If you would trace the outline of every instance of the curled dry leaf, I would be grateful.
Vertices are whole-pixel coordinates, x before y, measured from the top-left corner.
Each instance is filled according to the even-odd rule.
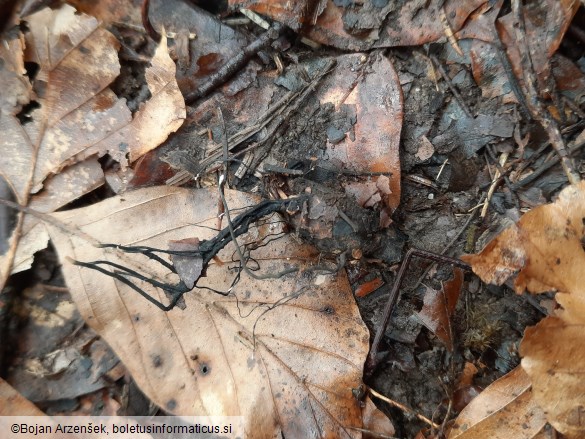
[[[583,437],[585,433],[585,422],[582,415],[584,407],[585,383],[582,378],[585,371],[585,354],[582,349],[585,339],[585,281],[583,268],[585,264],[585,252],[582,246],[585,224],[585,181],[563,189],[556,202],[536,208],[524,215],[517,224],[506,230],[486,246],[482,253],[462,257],[484,281],[501,284],[512,274],[519,271],[514,285],[517,292],[527,290],[533,294],[553,290],[558,291],[555,298],[561,308],[535,326],[526,330],[520,349],[523,367],[532,379],[534,398],[544,410],[548,420],[557,430],[571,438]]]
[[[449,434],[448,439],[482,439],[486,438],[501,439],[513,438],[518,439],[533,439],[546,423],[546,419],[542,410],[532,398],[530,386],[530,378],[520,366],[512,371],[489,386],[462,411],[456,420]]]
[[[461,269],[455,268],[453,279],[445,283],[442,289],[438,291],[428,288],[425,294],[423,308],[417,314],[422,323],[442,341],[445,343],[450,352],[453,350],[453,337],[451,323],[451,318],[455,309],[461,290],[463,279],[463,273]]]
[[[139,296],[126,285],[96,271],[66,263],[63,267],[66,280],[82,316],[114,349],[143,391],[166,411],[179,415],[241,415],[255,437],[358,437],[362,423],[360,405],[351,392],[361,384],[362,368],[369,345],[368,331],[362,321],[344,273],[334,274],[308,270],[276,279],[253,280],[245,274],[226,297],[200,287],[184,296],[186,308],[164,312]],[[178,282],[169,273],[140,254],[124,255],[92,245],[83,236],[102,242],[167,248],[169,242],[192,237],[207,239],[214,237],[218,195],[215,189],[193,191],[168,187],[154,187],[127,193],[85,208],[51,214],[68,227],[83,233],[79,235],[50,224],[50,235],[62,261],[71,258],[83,261],[104,260],[119,263],[167,282]],[[255,242],[261,245],[251,253],[251,268],[258,264],[260,273],[276,273],[293,266],[301,266],[314,256],[314,250],[281,233],[283,225],[275,217],[239,238],[240,244]],[[236,273],[211,263],[199,285],[227,292]],[[239,192],[226,191],[226,199],[232,209],[255,204],[258,200]],[[235,254],[231,244],[218,255],[222,261],[231,261]],[[161,291],[145,286],[145,290],[161,301],[166,301]]]
[[[367,396],[364,402],[364,407],[362,408],[363,426],[364,430],[367,430],[362,437],[365,439],[380,437],[392,437],[395,433],[395,429],[388,417],[379,410],[377,408],[369,396]]]
[[[0,173],[6,179],[19,203],[46,213],[63,206],[103,184],[104,176],[95,158],[107,152],[123,164],[136,159],[161,143],[182,124],[185,114],[184,101],[174,78],[175,67],[167,52],[166,42],[162,41],[145,75],[152,96],[133,117],[124,100],[119,98],[108,88],[120,71],[117,53],[119,44],[112,34],[101,28],[95,18],[82,14],[76,14],[72,7],[65,5],[57,10],[45,9],[27,18],[30,31],[23,36],[26,46],[13,39],[8,45],[17,53],[0,52],[0,57],[14,67],[11,71],[11,87],[19,90],[29,81],[22,66],[23,60],[40,66],[32,87],[38,108],[31,113],[29,122],[22,124],[16,116],[25,100],[21,94],[10,100],[2,98],[2,111],[0,115],[0,146],[4,153],[0,158]],[[29,218],[21,231],[25,241],[18,251],[14,272],[29,268],[33,253],[45,246],[48,238],[43,225]],[[5,278],[10,268],[12,255],[5,255],[2,261],[2,271]],[[31,195],[38,192],[31,201]]]

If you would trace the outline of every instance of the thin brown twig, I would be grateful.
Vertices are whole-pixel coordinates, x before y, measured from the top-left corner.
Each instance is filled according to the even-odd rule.
[[[545,172],[555,165],[558,164],[561,159],[559,155],[555,155],[552,159],[542,165],[532,173],[523,179],[517,182],[512,184],[512,189],[517,190],[522,187],[532,182],[542,175]],[[569,157],[577,151],[585,146],[585,142],[582,142],[569,149]]]
[[[466,221],[454,238],[446,245],[440,253],[442,255],[448,252],[449,250],[461,236],[475,217],[478,209],[474,209],[469,215]],[[423,273],[418,279],[414,286],[409,290],[411,291],[416,290],[420,284],[424,281],[429,272],[437,263],[432,263],[425,269]],[[478,205],[482,205],[481,204],[485,198],[485,195],[480,198]]]
[[[396,401],[392,400],[385,396],[379,393],[370,387],[368,387],[368,392],[373,396],[411,415],[415,416],[419,419],[427,424],[433,428],[438,429],[440,428],[440,425],[434,422],[423,415],[418,413],[406,406]]]
[[[233,57],[216,72],[209,76],[206,82],[202,84],[194,90],[185,95],[185,103],[191,104],[198,99],[206,96],[233,76],[245,66],[247,62],[261,50],[267,47],[273,41],[280,37],[286,28],[282,24],[275,22],[272,26]]]
[[[573,161],[569,155],[557,123],[539,99],[539,95],[536,89],[537,82],[535,76],[529,47],[526,36],[524,17],[520,0],[512,0],[512,11],[515,21],[515,31],[521,55],[522,70],[527,100],[528,107],[533,118],[539,122],[547,133],[552,145],[560,158],[561,164],[570,184],[574,184],[580,181],[580,176],[576,171]]]
[[[433,261],[447,264],[467,270],[471,267],[466,263],[458,259],[435,253],[415,248],[410,248],[405,254],[399,269],[393,286],[390,292],[385,306],[382,313],[382,319],[376,331],[365,365],[365,374],[370,375],[373,373],[380,361],[379,354],[380,344],[384,335],[392,314],[393,309],[397,301],[401,285],[410,262],[411,258],[414,256],[425,258]]]
[[[368,429],[356,427],[351,427],[350,425],[349,429],[357,431],[364,433],[367,433],[367,437],[375,437],[383,439],[398,439],[397,437],[393,436],[389,436],[385,434],[374,431]]]
[[[435,55],[430,55],[430,59],[431,59],[446,83],[460,107],[468,118],[474,118],[469,108],[465,102],[463,98],[457,89],[452,83],[450,78],[440,62]]]

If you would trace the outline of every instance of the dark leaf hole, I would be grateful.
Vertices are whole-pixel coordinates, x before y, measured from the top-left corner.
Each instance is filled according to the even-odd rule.
[[[200,371],[202,375],[206,375],[210,373],[211,368],[206,364],[201,364],[200,367]]]
[[[24,125],[32,121],[32,117],[31,114],[35,109],[40,108],[40,104],[36,101],[32,101],[27,104],[22,109],[16,116],[22,125]]]
[[[326,314],[331,315],[335,314],[335,310],[332,306],[328,305],[321,310],[321,311]]]
[[[25,62],[24,65],[26,70],[26,74],[31,82],[32,83],[36,77],[40,69],[40,65],[38,63],[32,62]]]
[[[192,3],[197,5],[198,7],[203,9],[213,14],[218,14],[226,11],[229,3],[225,0],[201,0],[195,1],[191,0]]]

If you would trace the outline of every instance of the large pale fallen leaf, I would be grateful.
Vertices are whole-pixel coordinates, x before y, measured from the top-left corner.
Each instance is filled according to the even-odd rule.
[[[519,271],[515,283],[516,292],[528,291],[535,294],[556,289],[556,300],[561,307],[534,327],[527,329],[521,345],[522,366],[531,377],[536,401],[545,411],[548,421],[558,430],[570,438],[581,438],[585,436],[585,419],[582,414],[585,406],[585,382],[583,378],[585,371],[585,354],[582,347],[585,343],[585,254],[582,245],[585,223],[585,181],[564,189],[554,203],[536,208],[524,215],[517,224],[506,230],[486,246],[480,254],[463,257],[484,281],[501,284],[512,274]]]
[[[186,308],[163,312],[125,285],[101,273],[64,262],[63,270],[74,300],[85,319],[114,349],[143,391],[166,411],[180,415],[242,415],[252,437],[358,437],[360,433],[351,427],[362,427],[360,405],[351,392],[361,384],[363,363],[369,347],[368,331],[361,320],[345,275],[307,270],[280,278],[256,281],[244,274],[227,298],[202,288],[184,295]],[[95,247],[82,236],[88,236],[98,241],[168,248],[168,242],[189,238],[209,239],[215,234],[218,193],[211,189],[195,191],[166,187],[154,187],[124,194],[85,208],[52,214],[56,219],[79,232],[67,231],[53,225],[49,226],[51,238],[62,260],[69,258],[83,261],[110,260],[168,281],[178,280],[141,255],[126,255],[121,259],[117,252]],[[254,250],[251,255],[260,267],[259,273],[279,272],[286,268],[306,265],[315,255],[311,248],[298,243],[288,235],[273,241],[283,227],[275,219],[251,230],[240,242],[271,242]],[[226,292],[235,274],[227,265],[212,265],[199,283]],[[255,204],[258,199],[236,192],[226,192],[231,209]],[[218,255],[224,261],[231,261],[235,250],[231,244]],[[166,301],[162,292],[144,287],[148,292],[162,301]]]
[[[133,117],[124,100],[119,98],[107,87],[121,71],[117,55],[119,44],[113,35],[100,27],[96,19],[83,14],[76,14],[72,7],[65,5],[56,11],[45,9],[27,18],[30,31],[24,35],[25,45],[16,40],[4,43],[17,53],[0,51],[0,56],[11,69],[6,86],[21,92],[10,99],[2,99],[2,109],[0,115],[0,146],[3,151],[0,161],[0,172],[12,189],[19,203],[46,212],[59,208],[103,184],[104,178],[95,157],[108,153],[124,164],[134,160],[161,143],[182,124],[185,114],[184,101],[174,78],[175,67],[167,52],[166,41],[162,41],[146,73],[146,77],[152,96]],[[28,219],[22,231],[24,241],[15,259],[14,272],[29,268],[33,253],[46,245],[47,235],[42,225],[32,219]],[[22,63],[23,52],[25,61],[38,64],[39,69],[32,86],[39,107],[31,113],[31,121],[22,125],[15,115],[27,100],[23,88],[28,82]],[[1,261],[3,277],[9,272],[12,259],[10,252]],[[61,172],[66,175],[46,179]],[[36,199],[31,201],[31,195],[36,193]]]
[[[530,378],[520,366],[512,371],[489,386],[464,409],[457,418],[449,435],[449,439],[506,439],[510,438],[519,439],[533,439],[546,423],[546,419],[542,410],[532,398]]]

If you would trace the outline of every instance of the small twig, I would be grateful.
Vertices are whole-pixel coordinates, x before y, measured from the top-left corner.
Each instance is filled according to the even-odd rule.
[[[357,233],[359,231],[359,227],[345,214],[342,210],[338,209],[339,216],[351,227],[354,232],[355,233]]]
[[[305,87],[303,91],[289,92],[280,99],[264,113],[258,119],[254,125],[245,128],[232,136],[228,140],[228,148],[230,152],[266,127],[267,132],[264,136],[263,140],[257,143],[250,145],[232,156],[230,160],[236,157],[240,157],[248,152],[261,146],[273,136],[279,126],[288,119],[292,111],[296,110],[306,98],[316,87],[323,77],[329,73],[335,64],[335,60],[331,59],[315,77],[312,82]],[[207,170],[210,166],[221,158],[221,146],[210,151],[209,155],[199,163],[197,171],[195,172],[196,178]],[[182,184],[188,180],[190,173],[186,171],[181,171],[165,183],[172,185]],[[248,171],[256,167],[247,163]],[[297,101],[297,103],[290,105],[290,103]]]
[[[476,214],[478,209],[485,197],[486,196],[482,196],[477,207],[472,209],[466,221],[454,238],[446,245],[440,253],[442,255],[448,252],[449,250],[461,236],[465,231],[469,225],[473,220]],[[431,269],[437,264],[433,263],[426,268],[413,287],[410,289],[411,291],[416,290],[426,277]]]
[[[536,170],[532,173],[523,179],[517,182],[512,184],[512,189],[517,190],[526,185],[532,182],[541,176],[545,172],[555,165],[559,163],[561,160],[560,156],[555,155],[552,159],[542,165]],[[576,145],[569,149],[569,157],[584,146],[585,146],[585,142]]]
[[[570,184],[575,184],[580,181],[580,176],[575,170],[575,166],[566,149],[564,140],[562,136],[555,120],[541,102],[536,87],[537,82],[534,74],[534,70],[530,53],[530,49],[527,42],[523,12],[520,0],[512,0],[512,11],[516,22],[515,30],[517,42],[518,40],[521,55],[523,78],[526,89],[527,101],[529,109],[534,119],[540,123],[547,133],[552,145],[560,158],[561,164]]]
[[[435,178],[435,181],[438,181],[447,164],[448,164],[449,159],[446,159],[441,166],[437,175]]]
[[[416,416],[420,420],[424,422],[433,428],[438,429],[440,428],[440,425],[435,423],[431,420],[422,415],[415,412],[415,411],[404,405],[388,398],[368,386],[368,392],[373,396],[411,415]]]
[[[449,402],[445,416],[439,430],[439,434],[438,437],[443,437],[443,434],[445,431],[446,426],[453,407],[453,399],[450,395],[449,400]]]
[[[449,22],[445,11],[444,4],[440,9],[439,14],[439,18],[443,27],[444,32],[447,39],[455,51],[459,56],[463,57],[464,55],[459,45]]]
[[[502,44],[498,33],[495,27],[492,28],[493,40],[492,46],[494,47],[499,61],[503,68],[511,88],[520,106],[520,111],[525,118],[530,118],[530,111],[526,102],[526,98],[514,73],[513,67],[507,53]]]
[[[149,37],[157,43],[161,40],[161,36],[158,32],[152,25],[149,18],[150,0],[144,0],[142,4],[141,11],[141,16],[142,22],[144,29]]]
[[[575,113],[582,119],[585,119],[585,112],[570,98],[566,96],[562,96],[561,98],[562,102],[566,105]]]
[[[248,9],[243,8],[239,9],[240,12],[241,13],[251,21],[253,22],[265,30],[267,30],[270,28],[270,24],[259,15]]]
[[[502,179],[510,193],[510,196],[513,197],[515,207],[519,208],[518,196],[516,195],[511,182],[508,176],[508,171],[504,169],[502,163],[501,165],[496,157],[495,153],[490,145],[486,145],[486,150],[487,154],[494,163],[500,175],[497,179],[497,186]]]
[[[381,322],[376,331],[372,345],[365,364],[365,375],[371,375],[380,361],[378,357],[379,346],[387,328],[394,306],[397,300],[399,291],[411,258],[414,256],[426,258],[437,262],[449,264],[467,270],[471,269],[469,265],[461,260],[443,255],[414,248],[410,248],[406,253],[401,264],[391,291],[390,292],[385,306],[383,310]]]
[[[467,117],[473,119],[473,115],[461,95],[457,89],[452,83],[450,78],[444,69],[442,65],[435,55],[430,55],[430,58],[436,66],[441,75],[448,86],[460,107]]]
[[[223,133],[223,143],[224,173],[220,177],[218,186],[219,190],[219,194],[224,207],[224,210],[227,221],[231,239],[235,246],[236,250],[241,262],[241,266],[245,273],[254,279],[259,280],[280,278],[285,275],[298,271],[297,267],[288,268],[277,273],[266,273],[262,275],[258,275],[254,273],[248,268],[242,251],[238,243],[231,218],[230,212],[224,192],[224,186],[227,180],[227,171],[228,149],[227,133],[225,123],[221,109],[218,108],[218,114],[222,125]]]
[[[485,218],[489,205],[492,196],[498,184],[499,178],[501,174],[500,169],[502,168],[498,168],[495,172],[493,181],[488,191],[486,201],[482,209],[480,216],[481,219]],[[500,167],[504,165],[507,160],[509,153],[506,152],[501,154],[499,161]]]
[[[198,99],[206,96],[238,72],[254,56],[261,50],[268,46],[271,42],[280,37],[286,28],[276,21],[268,30],[263,33],[255,40],[248,45],[243,50],[233,57],[216,72],[208,77],[206,82],[202,84],[196,89],[190,92],[185,95],[185,103],[191,104]]]
[[[292,114],[299,110],[299,109],[306,99],[314,93],[322,78],[331,72],[336,63],[335,59],[330,59],[309,85],[307,85],[292,104],[284,109],[282,113],[276,117],[264,138],[255,145],[255,148],[260,149],[260,151],[255,158],[255,160],[251,166],[253,170],[265,156],[272,145],[271,141],[273,137],[281,137],[280,135],[283,131],[286,124],[290,119]]]

